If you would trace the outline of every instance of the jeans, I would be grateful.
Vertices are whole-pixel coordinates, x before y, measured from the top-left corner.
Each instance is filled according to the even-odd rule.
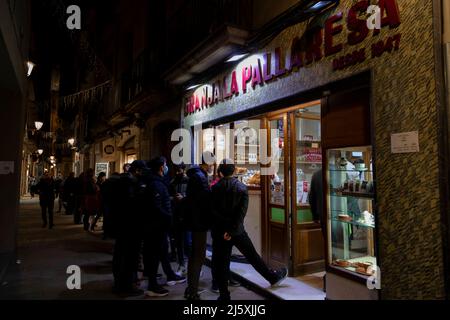
[[[188,284],[187,293],[193,295],[197,294],[198,290],[200,275],[206,257],[206,253],[207,231],[203,232],[192,232],[192,245],[191,252],[188,263]]]
[[[159,230],[151,230],[148,234],[144,240],[143,258],[144,264],[145,272],[148,276],[149,280],[149,290],[157,286],[157,276],[159,264],[161,261],[162,268],[168,279],[172,279],[176,277],[176,275],[172,269],[169,258],[168,249],[168,236],[166,232]]]
[[[141,243],[139,239],[131,237],[122,236],[117,238],[115,243],[113,257],[113,273],[116,288],[122,290],[128,290],[132,289],[137,280],[137,271],[138,267],[139,251]]]
[[[46,226],[49,223],[50,226],[53,226],[53,215],[54,205],[54,201],[50,200],[48,201],[41,201],[40,203],[42,215],[43,224]],[[47,218],[47,212],[48,214],[48,221]]]
[[[251,240],[246,232],[240,235],[232,237],[231,241],[224,240],[224,236],[225,232],[212,232],[213,243],[212,266],[213,279],[217,282],[221,297],[229,297],[230,295],[228,288],[228,282],[230,278],[230,262],[233,246],[235,246],[245,257],[248,261],[255,269],[259,273],[269,282],[272,283],[276,281],[276,276],[275,272],[269,269],[254,247]]]

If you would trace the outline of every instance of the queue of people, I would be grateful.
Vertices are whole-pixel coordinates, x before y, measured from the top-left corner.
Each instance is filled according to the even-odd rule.
[[[107,179],[103,172],[96,179],[91,168],[76,178],[73,173],[62,182],[58,190],[67,214],[73,214],[75,223],[82,223],[86,231],[94,231],[99,218],[103,217],[104,238],[115,239],[113,258],[114,292],[125,296],[140,295],[144,293],[149,297],[163,297],[169,295],[169,291],[162,285],[158,272],[160,264],[166,276],[165,285],[172,286],[188,282],[184,297],[188,300],[200,300],[199,282],[206,255],[208,231],[212,236],[212,263],[213,289],[219,292],[219,300],[227,301],[231,299],[228,287],[235,284],[230,276],[230,266],[232,247],[236,246],[254,268],[273,286],[282,282],[287,277],[287,269],[273,270],[268,267],[256,251],[245,229],[244,224],[249,199],[247,187],[234,177],[235,167],[231,161],[225,159],[218,168],[218,178],[210,183],[214,168],[214,155],[206,152],[202,158],[202,163],[186,171],[186,166],[182,164],[175,167],[175,175],[171,181],[168,177],[169,169],[165,158],[159,157],[149,161],[136,161],[123,167],[123,173],[114,173]],[[53,227],[53,207],[56,182],[46,173],[37,186],[41,199],[42,214],[44,226]],[[148,286],[145,292],[140,291],[139,269],[148,280]],[[176,271],[172,268],[171,261],[179,263]]]

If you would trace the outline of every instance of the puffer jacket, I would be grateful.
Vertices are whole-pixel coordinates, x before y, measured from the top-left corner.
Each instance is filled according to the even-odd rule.
[[[193,166],[187,173],[189,180],[186,191],[185,224],[185,228],[190,231],[199,232],[204,232],[210,229],[212,221],[211,196],[211,192],[208,181],[208,175],[199,166]]]
[[[248,190],[246,186],[237,179],[233,177],[221,179],[212,189],[212,197],[214,221],[213,231],[221,233],[229,233],[232,237],[241,235],[245,232],[244,223],[248,208],[249,201]]]
[[[169,230],[172,220],[171,198],[169,192],[169,188],[164,178],[158,175],[152,174],[146,178],[147,187],[146,190],[146,202],[150,202],[150,206],[146,206],[145,213],[145,231],[158,230]]]

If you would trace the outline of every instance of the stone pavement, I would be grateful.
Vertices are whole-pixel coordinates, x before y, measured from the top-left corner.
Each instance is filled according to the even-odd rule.
[[[132,298],[118,297],[112,293],[113,280],[111,268],[113,241],[109,240],[102,240],[102,232],[90,233],[85,232],[81,225],[73,225],[73,217],[55,213],[55,228],[51,230],[41,228],[42,224],[40,216],[40,211],[37,199],[32,200],[28,198],[21,201],[18,243],[18,252],[17,263],[10,267],[3,281],[0,285],[0,300],[20,300],[27,299],[36,300],[117,300],[121,299],[134,300],[152,299],[143,296]],[[77,265],[82,269],[81,290],[68,290],[66,283],[68,277],[67,268],[72,265]],[[230,288],[233,300],[263,300],[264,298],[243,287]],[[169,287],[170,295],[161,300],[182,300],[186,284]],[[211,285],[211,271],[205,266],[200,286],[209,289]],[[201,295],[202,300],[216,300],[218,296],[208,290]]]

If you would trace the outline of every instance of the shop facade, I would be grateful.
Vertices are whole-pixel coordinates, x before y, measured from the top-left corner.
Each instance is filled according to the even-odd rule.
[[[194,157],[205,150],[213,151],[219,159],[232,157],[237,163],[237,176],[250,187],[250,206],[246,224],[252,239],[265,260],[273,266],[288,265],[291,277],[326,270],[327,299],[441,299],[446,296],[445,253],[446,248],[443,221],[447,221],[447,175],[445,167],[447,148],[442,137],[446,135],[445,110],[443,100],[440,22],[440,1],[379,0],[382,15],[381,30],[368,30],[367,22],[368,1],[342,1],[322,26],[317,28],[304,22],[285,29],[266,46],[237,62],[188,93],[183,102],[183,126],[194,134]],[[313,218],[309,201],[312,176],[318,172],[322,175],[324,215],[322,223]],[[278,170],[271,173],[272,161],[276,161]],[[409,141],[407,146],[397,143],[398,139]],[[379,286],[370,280],[382,278]],[[240,135],[244,131],[256,133]]]

